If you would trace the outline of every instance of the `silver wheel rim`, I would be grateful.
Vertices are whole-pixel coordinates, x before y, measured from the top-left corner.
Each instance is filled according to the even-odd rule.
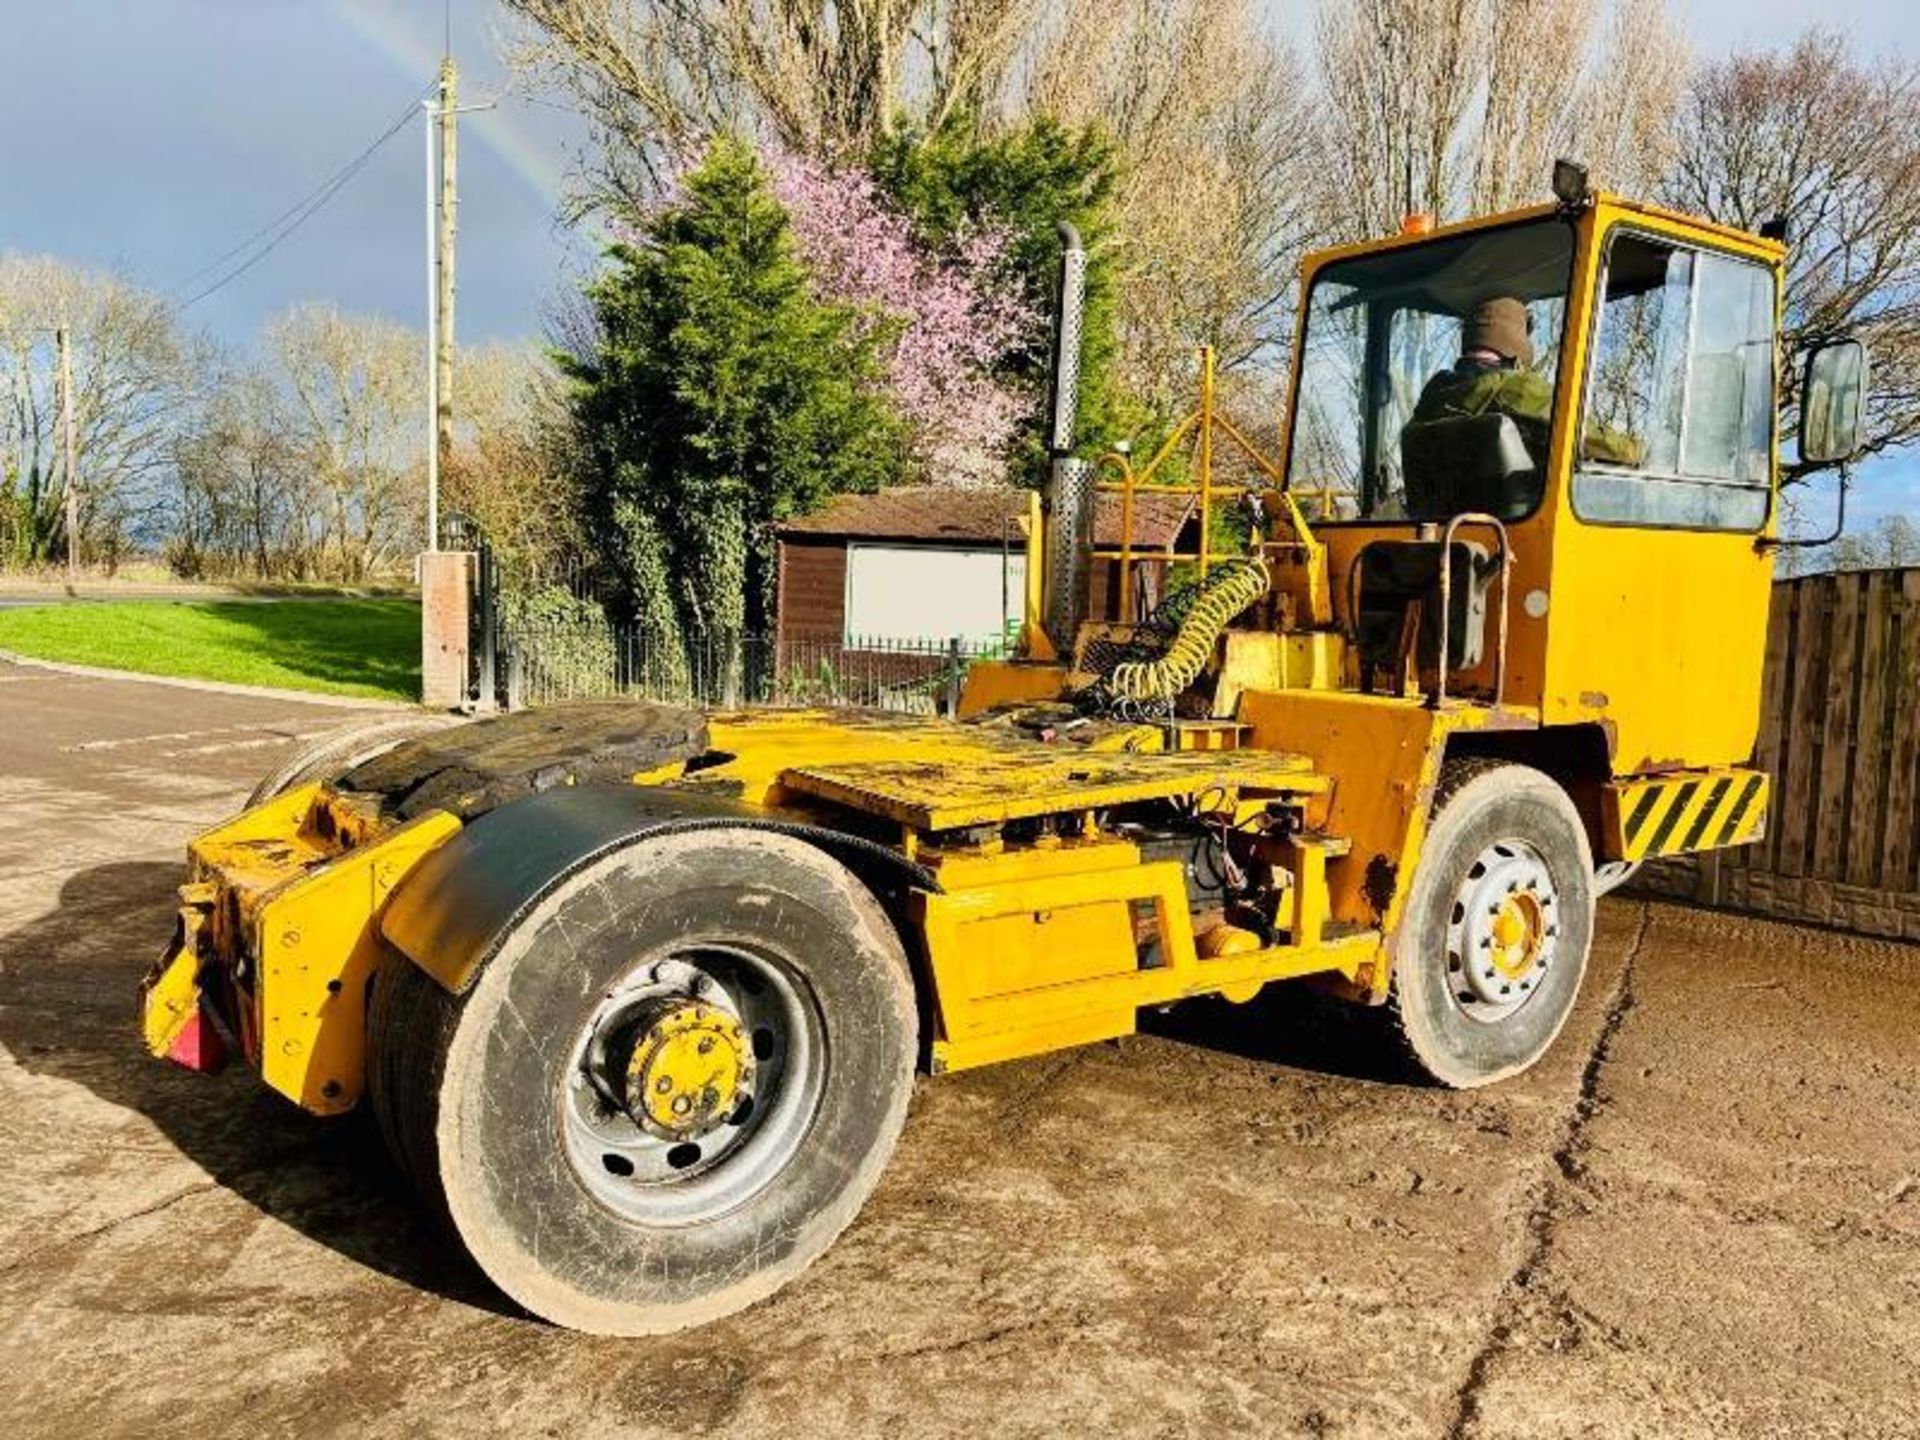
[[[1508,1019],[1540,992],[1556,959],[1559,933],[1559,902],[1550,871],[1538,849],[1522,839],[1504,838],[1486,846],[1469,866],[1454,894],[1445,937],[1449,993],[1456,1009],[1476,1022],[1492,1024]]]
[[[780,960],[729,941],[678,947],[671,955],[647,960],[607,989],[573,1045],[557,1098],[563,1143],[570,1166],[588,1193],[616,1214],[640,1224],[670,1226],[700,1223],[735,1208],[771,1183],[797,1152],[819,1109],[827,1070],[824,1029],[809,987]],[[649,1012],[671,1003],[693,1004],[737,1022],[751,1054],[749,1071],[726,1118],[699,1134],[678,1137],[653,1133],[618,1103],[619,1083],[608,1062],[631,1048],[631,1034]]]

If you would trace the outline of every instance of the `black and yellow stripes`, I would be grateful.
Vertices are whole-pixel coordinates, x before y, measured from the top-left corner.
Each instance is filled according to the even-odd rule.
[[[1605,791],[1603,855],[1595,858],[1630,860],[1694,852],[1747,843],[1762,834],[1769,796],[1769,777],[1759,771],[1729,768],[1706,771],[1688,771],[1611,783]]]

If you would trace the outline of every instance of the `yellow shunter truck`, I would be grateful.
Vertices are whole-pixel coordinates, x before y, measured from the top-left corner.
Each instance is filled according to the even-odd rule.
[[[1306,981],[1389,1011],[1408,1057],[1438,1084],[1475,1087],[1527,1069],[1559,1033],[1582,982],[1599,894],[1642,859],[1742,845],[1767,823],[1769,777],[1748,767],[1757,721],[1779,472],[1781,242],[1590,190],[1580,167],[1560,164],[1550,204],[1315,254],[1304,263],[1283,452],[1256,485],[1183,487],[1071,457],[1080,251],[1068,234],[1057,342],[1051,490],[1028,526],[1030,590],[1019,658],[972,667],[956,719],[773,710],[709,713],[631,702],[561,706],[397,736],[348,737],[265,783],[249,810],[192,841],[175,942],[143,986],[144,1038],[155,1054],[205,1069],[237,1054],[292,1103],[326,1116],[369,1102],[400,1165],[504,1293],[551,1322],[605,1334],[661,1333],[731,1313],[787,1283],[839,1235],[874,1187],[902,1126],[916,1067],[937,1075],[1132,1033],[1139,1010],[1204,995],[1244,1001],[1275,981]],[[1856,448],[1866,361],[1857,343],[1816,345],[1798,376],[1799,464],[1843,460]],[[1430,380],[1463,365],[1463,321],[1492,299],[1525,307],[1527,353],[1493,357],[1538,404],[1422,407]],[[1093,498],[1115,490],[1125,516],[1151,490],[1197,493],[1201,542],[1188,556],[1094,550]],[[1122,620],[1087,618],[1091,565],[1119,567]],[[1252,536],[1236,554],[1210,553],[1215,507],[1232,505]]]

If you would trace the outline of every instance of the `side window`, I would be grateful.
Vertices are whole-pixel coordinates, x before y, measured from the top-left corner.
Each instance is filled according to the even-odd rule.
[[[1604,522],[1748,531],[1765,521],[1771,468],[1775,336],[1774,279],[1765,267],[1718,253],[1688,249],[1647,236],[1616,232],[1608,247],[1601,305],[1589,369],[1587,409],[1573,494],[1575,511],[1584,519]]]

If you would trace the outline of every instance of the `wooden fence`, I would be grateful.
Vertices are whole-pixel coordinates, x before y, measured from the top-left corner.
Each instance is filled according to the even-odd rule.
[[[1749,847],[1651,867],[1639,883],[1643,890],[1712,905],[1920,941],[1920,568],[1818,575],[1776,583],[1773,591],[1757,761],[1776,778],[1767,836]]]

